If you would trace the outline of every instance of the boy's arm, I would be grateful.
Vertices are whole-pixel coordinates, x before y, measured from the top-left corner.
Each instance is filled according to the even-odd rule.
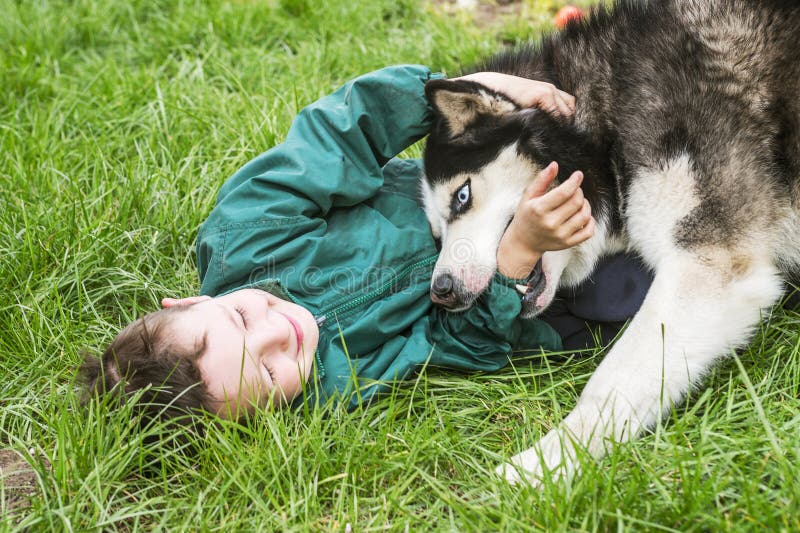
[[[218,294],[245,282],[263,268],[282,269],[297,258],[279,252],[308,234],[317,238],[324,233],[326,215],[331,208],[356,205],[373,197],[383,184],[382,165],[428,132],[431,112],[424,94],[424,82],[438,76],[425,67],[410,65],[391,67],[367,74],[349,82],[338,90],[303,109],[293,123],[284,142],[262,154],[247,164],[222,186],[215,207],[201,227],[197,239],[197,263],[203,294]]]
[[[221,187],[216,206],[205,225],[222,225],[228,220],[240,221],[268,218],[303,216],[308,217],[323,216],[334,206],[351,206],[370,199],[383,184],[381,168],[391,159],[426,134],[430,126],[431,112],[424,94],[424,83],[437,76],[424,66],[405,65],[385,68],[359,77],[349,82],[333,93],[304,108],[295,119],[284,142],[250,161]]]
[[[351,206],[371,198],[383,184],[382,168],[387,162],[426,134],[433,116],[424,92],[425,82],[443,76],[419,65],[400,65],[374,71],[352,80],[333,93],[304,108],[295,119],[284,142],[253,159],[222,186],[215,206],[204,227],[218,227],[230,222],[238,223],[269,218],[325,215],[332,206]],[[574,98],[546,83],[502,74],[481,72],[466,77],[504,92],[524,107],[538,106],[570,118],[574,108]]]

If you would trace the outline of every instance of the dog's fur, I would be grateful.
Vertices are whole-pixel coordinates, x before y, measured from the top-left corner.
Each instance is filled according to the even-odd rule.
[[[639,253],[656,277],[640,311],[590,379],[573,411],[538,443],[499,469],[511,482],[523,479],[536,483],[549,472],[564,476],[577,470],[576,449],[584,449],[599,458],[610,442],[634,439],[684,397],[718,359],[747,342],[755,325],[784,292],[784,282],[800,271],[800,77],[800,3],[787,0],[656,0],[620,3],[610,9],[596,8],[587,20],[571,23],[564,31],[545,37],[541,44],[498,55],[479,68],[550,82],[577,97],[574,125],[539,110],[521,109],[507,97],[468,81],[431,80],[425,89],[437,116],[426,147],[423,196],[428,216],[444,247],[434,274],[434,286],[445,274],[452,289],[448,306],[454,309],[467,308],[486,287],[495,269],[498,243],[527,184],[553,159],[560,164],[559,180],[578,170],[585,171],[583,189],[597,222],[594,238],[570,250],[545,253],[542,266],[546,281],[543,291],[525,300],[524,315],[535,316],[551,302],[557,286],[573,286],[588,277],[600,256],[627,249]]]

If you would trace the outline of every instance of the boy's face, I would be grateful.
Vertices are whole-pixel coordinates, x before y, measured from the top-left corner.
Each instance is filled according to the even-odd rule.
[[[173,324],[175,341],[190,350],[205,344],[205,348],[196,361],[210,394],[215,400],[212,406],[221,417],[235,418],[256,406],[267,406],[271,397],[276,401],[290,401],[299,394],[311,371],[319,333],[318,327],[311,313],[303,307],[257,289],[242,289],[217,298],[197,297],[180,300],[164,299],[161,305],[168,307],[179,305],[187,306],[186,311],[177,315]]]

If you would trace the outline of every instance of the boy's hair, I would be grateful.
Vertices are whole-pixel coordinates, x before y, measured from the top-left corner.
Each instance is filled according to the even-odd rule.
[[[170,327],[176,314],[184,311],[186,307],[174,307],[151,313],[133,322],[120,332],[99,358],[87,355],[81,369],[81,373],[90,394],[101,397],[110,395],[121,401],[140,391],[135,410],[142,416],[142,425],[154,420],[178,424],[182,426],[193,426],[192,415],[204,410],[208,412],[211,398],[196,362],[205,350],[205,343],[190,351],[178,347],[170,341],[172,334]]]

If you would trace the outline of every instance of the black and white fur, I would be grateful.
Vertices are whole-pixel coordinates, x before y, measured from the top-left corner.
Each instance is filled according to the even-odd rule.
[[[698,383],[716,361],[747,342],[755,326],[783,293],[785,280],[796,277],[800,259],[800,2],[771,0],[654,0],[621,2],[609,10],[597,8],[587,20],[571,23],[564,31],[545,37],[541,44],[498,55],[476,70],[496,71],[548,82],[576,96],[577,106],[573,125],[539,110],[521,109],[507,97],[472,82],[439,80],[429,82],[425,90],[437,116],[426,147],[423,198],[434,231],[442,240],[442,252],[433,276],[434,300],[454,310],[467,308],[486,287],[495,270],[497,245],[527,184],[552,160],[560,162],[560,180],[575,170],[584,170],[583,192],[592,205],[597,224],[594,238],[570,250],[546,253],[541,264],[547,282],[542,292],[527,300],[523,313],[534,317],[552,301],[557,286],[573,286],[588,277],[600,256],[623,250],[637,251],[656,276],[639,312],[589,380],[574,410],[539,442],[498,469],[511,482],[523,479],[535,484],[546,474],[567,475],[577,471],[576,449],[601,457],[609,443],[631,440],[658,421]]]

